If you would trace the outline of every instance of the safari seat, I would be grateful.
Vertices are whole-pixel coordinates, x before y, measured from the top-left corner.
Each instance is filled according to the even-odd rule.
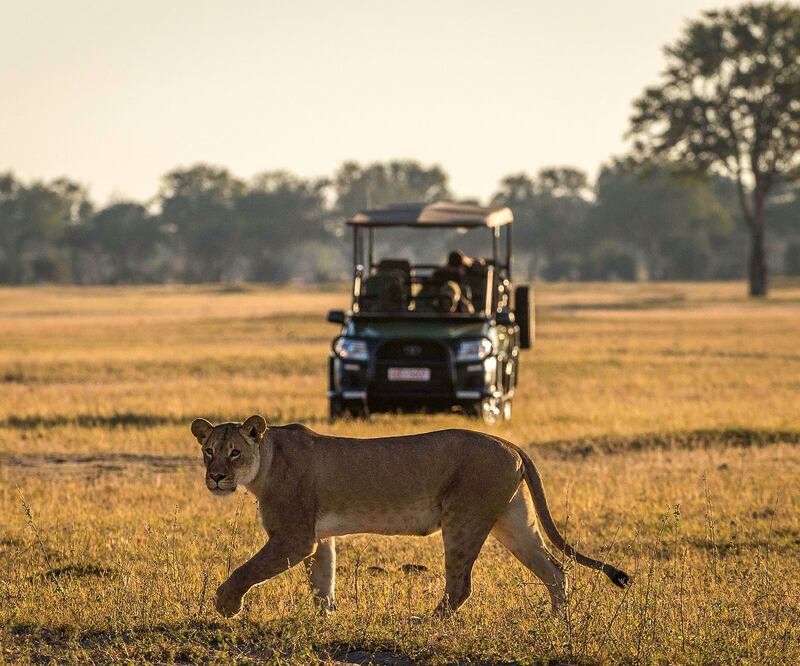
[[[397,259],[387,258],[380,261],[376,268],[376,273],[382,273],[397,272],[401,274],[406,284],[410,284],[411,270],[411,266],[409,260],[405,259]]]
[[[408,309],[408,293],[403,274],[399,271],[392,270],[387,272],[379,272],[366,278],[359,300],[360,310],[364,312],[398,312]]]

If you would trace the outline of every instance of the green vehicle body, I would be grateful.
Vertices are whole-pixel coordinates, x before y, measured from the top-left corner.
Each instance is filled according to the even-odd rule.
[[[531,345],[532,325],[528,287],[511,287],[511,212],[507,209],[489,209],[445,203],[426,206],[421,204],[361,212],[362,221],[348,221],[354,229],[353,285],[351,310],[330,312],[327,320],[342,326],[330,349],[328,394],[331,420],[347,416],[367,418],[375,411],[462,411],[489,424],[509,419],[518,379],[520,350]],[[424,294],[438,286],[436,266],[403,266],[403,259],[385,260],[403,269],[386,271],[373,255],[373,233],[379,226],[418,226],[456,227],[485,226],[490,230],[493,251],[491,257],[470,259],[470,274],[461,273],[467,294],[476,294],[475,303],[469,303],[469,311],[439,310],[437,296],[432,307]],[[380,282],[388,275],[409,294],[408,303],[385,309],[369,301],[369,280]],[[501,210],[503,223],[492,225],[484,221]],[[506,229],[505,257],[499,249],[502,228]],[[428,226],[422,219],[430,219],[432,207],[439,223]],[[363,236],[366,231],[369,251],[365,257]],[[477,286],[474,293],[469,288],[468,281]],[[446,211],[447,224],[442,222],[444,206]]]

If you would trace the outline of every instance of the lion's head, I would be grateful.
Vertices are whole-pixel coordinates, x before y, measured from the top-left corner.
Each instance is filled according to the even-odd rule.
[[[207,420],[198,417],[191,425],[191,431],[202,447],[204,463],[206,468],[206,485],[211,492],[217,495],[227,495],[235,491],[237,485],[249,483],[255,479],[260,467],[260,442],[267,429],[265,418],[255,414],[242,423],[225,423],[214,426]]]

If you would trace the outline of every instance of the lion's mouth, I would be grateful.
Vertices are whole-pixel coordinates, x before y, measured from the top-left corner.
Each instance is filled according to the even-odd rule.
[[[221,480],[217,481],[217,480],[206,478],[206,485],[209,491],[216,495],[228,495],[232,493],[236,490],[237,484],[235,483],[231,483],[229,479]]]
[[[215,495],[220,496],[230,495],[235,491],[235,487],[229,487],[231,488],[225,487],[216,486],[214,487],[209,487],[210,492]]]

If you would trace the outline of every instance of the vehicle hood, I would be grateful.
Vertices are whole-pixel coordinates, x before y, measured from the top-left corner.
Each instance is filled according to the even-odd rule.
[[[407,320],[377,320],[355,321],[351,322],[351,335],[368,338],[405,338],[448,339],[473,338],[485,335],[486,322],[478,321],[416,320],[405,319]]]

